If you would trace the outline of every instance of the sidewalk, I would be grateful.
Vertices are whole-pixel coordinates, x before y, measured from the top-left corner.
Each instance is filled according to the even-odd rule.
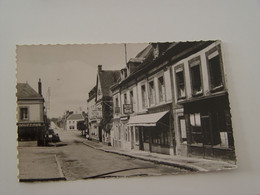
[[[104,151],[117,154],[131,157],[147,161],[151,161],[157,163],[177,167],[196,172],[200,171],[201,172],[215,171],[224,170],[229,170],[237,168],[238,167],[234,164],[233,164],[226,162],[214,160],[203,159],[190,157],[172,156],[167,155],[163,154],[152,153],[144,151],[138,151],[130,150],[128,151],[120,149],[116,149],[110,146],[104,145],[104,144],[88,140],[84,140],[83,143],[84,144],[90,147]]]
[[[36,141],[31,141],[33,142],[18,142],[18,158],[19,162],[18,163],[19,173],[18,178],[20,182],[24,182],[45,181],[51,181],[66,180],[66,179],[63,174],[59,163],[55,153],[55,147],[38,147]]]

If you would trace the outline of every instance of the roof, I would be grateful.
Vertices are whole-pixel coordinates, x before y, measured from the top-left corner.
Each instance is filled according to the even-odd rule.
[[[153,48],[151,44],[150,43],[147,47],[137,54],[135,58],[146,58],[151,52]]]
[[[109,70],[103,70],[98,73],[99,75],[101,88],[103,96],[111,96],[111,94],[110,87],[116,83],[117,83],[117,82],[120,77],[120,70],[111,71]]]
[[[69,120],[84,120],[84,116],[83,118],[82,114],[72,114],[66,119]]]
[[[43,97],[38,93],[27,83],[17,83],[17,91],[16,95],[18,99],[43,99]]]
[[[211,44],[216,41],[193,41],[191,42],[182,42],[162,43],[152,43],[155,44],[153,45],[158,44],[159,50],[160,51],[159,55],[156,59],[152,58],[151,59],[152,55],[151,52],[149,56],[147,53],[146,59],[143,63],[138,66],[136,70],[125,79],[121,81],[118,85],[119,86],[124,83],[128,82],[132,79],[135,79],[137,75],[138,76],[143,74],[148,70],[152,68],[160,65],[163,61],[164,60],[170,60],[171,63],[175,63],[180,60],[185,58],[197,52]],[[150,48],[149,51],[152,52],[154,48]],[[148,48],[150,46],[147,46],[147,50]]]

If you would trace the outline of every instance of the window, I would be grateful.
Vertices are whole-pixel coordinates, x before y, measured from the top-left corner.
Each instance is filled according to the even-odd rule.
[[[191,140],[193,144],[202,144],[203,142],[203,135],[201,126],[200,113],[194,113],[189,115],[190,119],[191,133],[191,139],[193,140]]]
[[[125,92],[124,97],[124,104],[127,104],[127,94]]]
[[[192,95],[194,96],[201,95],[202,93],[202,86],[201,75],[200,66],[201,62],[200,61],[200,57],[198,57],[189,61],[190,69],[191,81],[192,91]]]
[[[185,90],[185,85],[184,74],[184,70],[183,65],[178,67],[175,70],[175,74],[177,90],[177,98],[180,99],[185,98],[186,95]]]
[[[134,101],[134,97],[132,89],[130,92],[130,103],[132,107],[132,111],[134,111],[134,105],[133,107]]]
[[[21,108],[20,109],[20,119],[23,120],[29,120],[28,108],[27,107],[23,107]]]
[[[154,81],[150,81],[149,84],[149,104],[150,106],[155,104],[155,92],[154,85]]]
[[[158,88],[159,98],[159,102],[163,102],[165,100],[164,96],[165,98],[165,91],[164,80],[163,76],[162,76],[158,78]]]
[[[119,114],[120,112],[119,101],[117,96],[115,99],[115,114]]]
[[[143,130],[143,142],[148,143],[149,143],[149,129],[146,128],[148,127],[144,127]]]
[[[210,80],[210,86],[212,91],[216,91],[223,88],[223,84],[222,69],[221,60],[219,52],[220,51],[215,49],[217,48],[214,48],[214,52],[210,51],[207,54],[206,52],[208,65]]]
[[[135,127],[135,142],[138,143],[139,141],[139,128],[137,127]]]
[[[179,123],[181,138],[181,142],[183,143],[187,143],[187,138],[186,127],[186,123],[184,118],[182,117],[180,117],[179,119]]]
[[[142,101],[142,108],[146,108],[147,106],[147,98],[146,89],[145,85],[142,85],[141,87]]]

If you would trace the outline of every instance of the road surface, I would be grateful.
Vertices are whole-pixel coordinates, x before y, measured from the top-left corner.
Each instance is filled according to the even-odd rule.
[[[59,134],[61,141],[56,148],[56,154],[59,162],[61,166],[62,171],[67,180],[87,179],[92,178],[117,177],[147,176],[170,175],[184,173],[188,171],[174,167],[158,164],[133,158],[111,153],[109,153],[96,149],[90,147],[83,144],[84,138],[80,136],[82,132],[75,130],[65,130],[58,128],[52,123],[52,128],[54,128],[54,131]]]

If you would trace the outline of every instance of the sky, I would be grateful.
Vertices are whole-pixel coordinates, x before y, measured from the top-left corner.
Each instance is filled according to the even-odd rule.
[[[38,81],[41,77],[42,85],[42,93],[45,99],[45,101],[48,100],[48,88],[50,92],[50,106],[47,110],[48,117],[61,117],[67,109],[76,113],[83,111],[86,111],[87,106],[88,92],[96,85],[97,69],[97,65],[102,65],[103,70],[119,70],[125,67],[125,49],[124,44],[83,44],[81,45],[25,45],[17,46],[17,83],[27,83],[37,91],[38,91]],[[134,57],[149,44],[144,43],[126,44],[127,60]]]

